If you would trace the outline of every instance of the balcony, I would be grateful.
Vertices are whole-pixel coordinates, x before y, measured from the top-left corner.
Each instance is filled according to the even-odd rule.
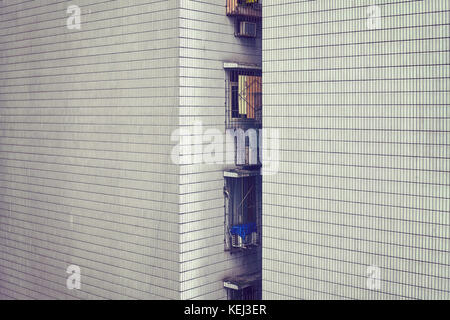
[[[261,299],[261,271],[254,273],[228,277],[223,280],[223,284],[227,291],[228,300],[257,300]]]
[[[226,11],[227,16],[246,17],[257,19],[262,19],[262,0],[227,0]]]
[[[261,71],[257,67],[243,66],[229,63],[224,65],[227,75],[225,88],[226,110],[225,118],[226,120],[226,128],[240,128],[244,129],[253,128],[261,128],[262,120],[262,84]]]
[[[229,169],[224,171],[225,184],[224,188],[225,204],[225,250],[233,252],[234,250],[249,249],[259,246],[261,243],[261,206],[262,206],[260,194],[261,190],[261,177],[258,170]]]

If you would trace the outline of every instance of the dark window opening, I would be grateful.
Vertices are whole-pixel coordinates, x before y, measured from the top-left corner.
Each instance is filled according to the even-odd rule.
[[[226,203],[225,208],[225,220],[226,224],[225,229],[226,245],[226,249],[231,251],[235,248],[246,249],[252,248],[260,245],[260,233],[261,229],[260,220],[261,200],[259,195],[261,190],[261,175],[253,175],[239,178],[226,177],[225,184],[225,199]]]

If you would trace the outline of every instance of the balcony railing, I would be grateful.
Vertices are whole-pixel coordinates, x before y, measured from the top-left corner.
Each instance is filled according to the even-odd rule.
[[[225,203],[225,251],[231,251],[238,249],[248,249],[256,247],[261,244],[261,213],[262,203],[260,194],[261,190],[261,177],[257,171],[241,170],[224,171],[225,183],[224,189]]]
[[[228,16],[232,16],[251,17],[259,19],[262,17],[262,0],[227,0],[226,13]]]
[[[240,128],[244,129],[253,128],[261,128],[262,122],[262,84],[261,77],[249,75],[250,76],[241,76],[237,77],[238,81],[227,80],[225,87],[225,110],[226,128]]]
[[[240,275],[235,275],[227,277],[223,280],[224,288],[226,288],[228,300],[261,300],[261,271],[259,270],[253,273]]]

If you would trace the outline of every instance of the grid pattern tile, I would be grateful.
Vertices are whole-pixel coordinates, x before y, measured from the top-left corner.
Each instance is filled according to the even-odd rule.
[[[450,222],[449,125],[450,3],[446,1],[390,1],[386,0],[362,1],[291,1],[265,0],[263,8],[263,127],[280,129],[280,161],[278,174],[263,176],[263,299],[450,299]]]
[[[0,298],[51,299],[179,299],[179,168],[171,163],[169,156],[173,143],[169,137],[178,123],[178,1],[170,0],[104,1],[87,0],[74,2],[49,0],[29,1],[0,1]],[[68,290],[66,267],[73,264],[81,268],[81,290]],[[66,9],[74,3],[81,9],[81,29],[67,29],[66,22],[69,16]]]

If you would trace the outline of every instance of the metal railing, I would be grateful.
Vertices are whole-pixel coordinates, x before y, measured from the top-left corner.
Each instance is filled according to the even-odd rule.
[[[251,108],[253,112],[252,117],[250,118],[243,114],[240,114],[234,111],[233,110],[232,106],[231,81],[227,80],[225,82],[225,129],[235,129],[240,128],[244,129],[253,128],[257,129],[262,127],[262,92],[258,92],[256,91],[252,93],[252,97],[247,96],[241,92],[238,91],[238,99],[241,99],[246,102],[247,108]]]
[[[227,0],[226,10],[226,14],[232,16],[245,16],[249,17],[262,18],[262,0],[258,0],[254,1],[250,0]]]
[[[240,184],[243,183],[243,178],[226,178],[224,190],[225,200],[225,251],[232,251],[233,249],[246,249],[261,245],[261,214],[262,204],[260,195],[261,183],[261,176],[256,176],[252,179],[246,181],[251,184],[247,190],[241,194],[242,189],[233,189],[238,187],[236,183]],[[253,195],[249,198],[250,192]]]

